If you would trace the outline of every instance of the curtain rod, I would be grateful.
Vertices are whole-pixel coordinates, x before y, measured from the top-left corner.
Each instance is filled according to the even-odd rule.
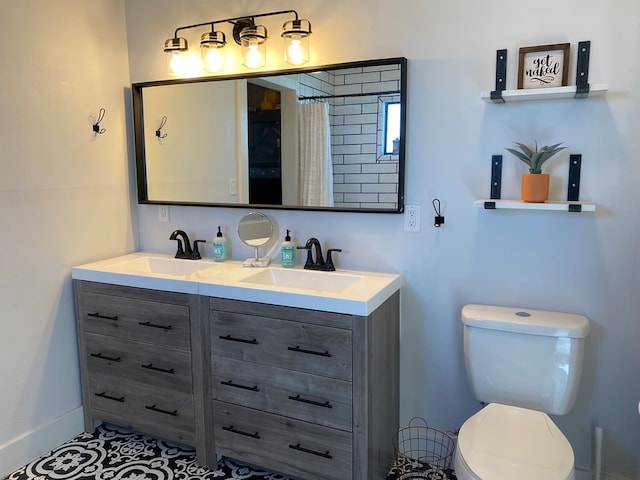
[[[400,94],[399,89],[394,91],[371,92],[367,93],[358,93],[335,95],[331,95],[309,96],[299,96],[297,100],[314,100],[319,99],[338,98],[359,97],[366,96],[383,95]]]

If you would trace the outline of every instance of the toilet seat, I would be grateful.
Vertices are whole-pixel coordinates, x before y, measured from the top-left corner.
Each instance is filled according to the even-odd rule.
[[[466,421],[460,430],[457,443],[455,467],[458,480],[503,480],[507,479],[530,480],[571,480],[575,478],[574,467],[574,453],[568,441],[546,413],[537,411],[499,404],[489,404]]]

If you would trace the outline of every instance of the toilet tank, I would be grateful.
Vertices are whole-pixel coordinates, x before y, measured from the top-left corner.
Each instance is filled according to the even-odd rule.
[[[478,400],[487,403],[498,403],[522,407],[559,415],[568,413],[574,404],[580,381],[586,337],[589,333],[589,320],[581,315],[523,308],[482,305],[466,305],[462,310],[462,319],[464,327],[464,350],[466,371],[474,394]]]

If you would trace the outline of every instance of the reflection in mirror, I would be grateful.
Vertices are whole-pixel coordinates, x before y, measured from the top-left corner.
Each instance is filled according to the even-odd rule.
[[[240,221],[238,227],[238,235],[242,242],[249,246],[254,247],[254,257],[246,260],[242,266],[261,267],[265,267],[269,265],[270,261],[269,257],[259,258],[259,247],[268,243],[273,234],[273,227],[272,223],[268,217],[261,213],[254,212],[243,217]]]
[[[237,206],[255,206],[294,209],[387,212],[402,212],[404,205],[404,159],[406,104],[406,58],[396,58],[262,74],[142,83],[133,85],[134,115],[139,202],[144,203]],[[161,126],[163,135],[156,135]]]

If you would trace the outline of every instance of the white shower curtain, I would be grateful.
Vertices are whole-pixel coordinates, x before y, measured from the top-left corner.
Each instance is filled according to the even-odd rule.
[[[299,179],[300,206],[334,206],[333,191],[333,167],[331,157],[331,144],[328,103],[309,103],[299,105],[300,160]]]

